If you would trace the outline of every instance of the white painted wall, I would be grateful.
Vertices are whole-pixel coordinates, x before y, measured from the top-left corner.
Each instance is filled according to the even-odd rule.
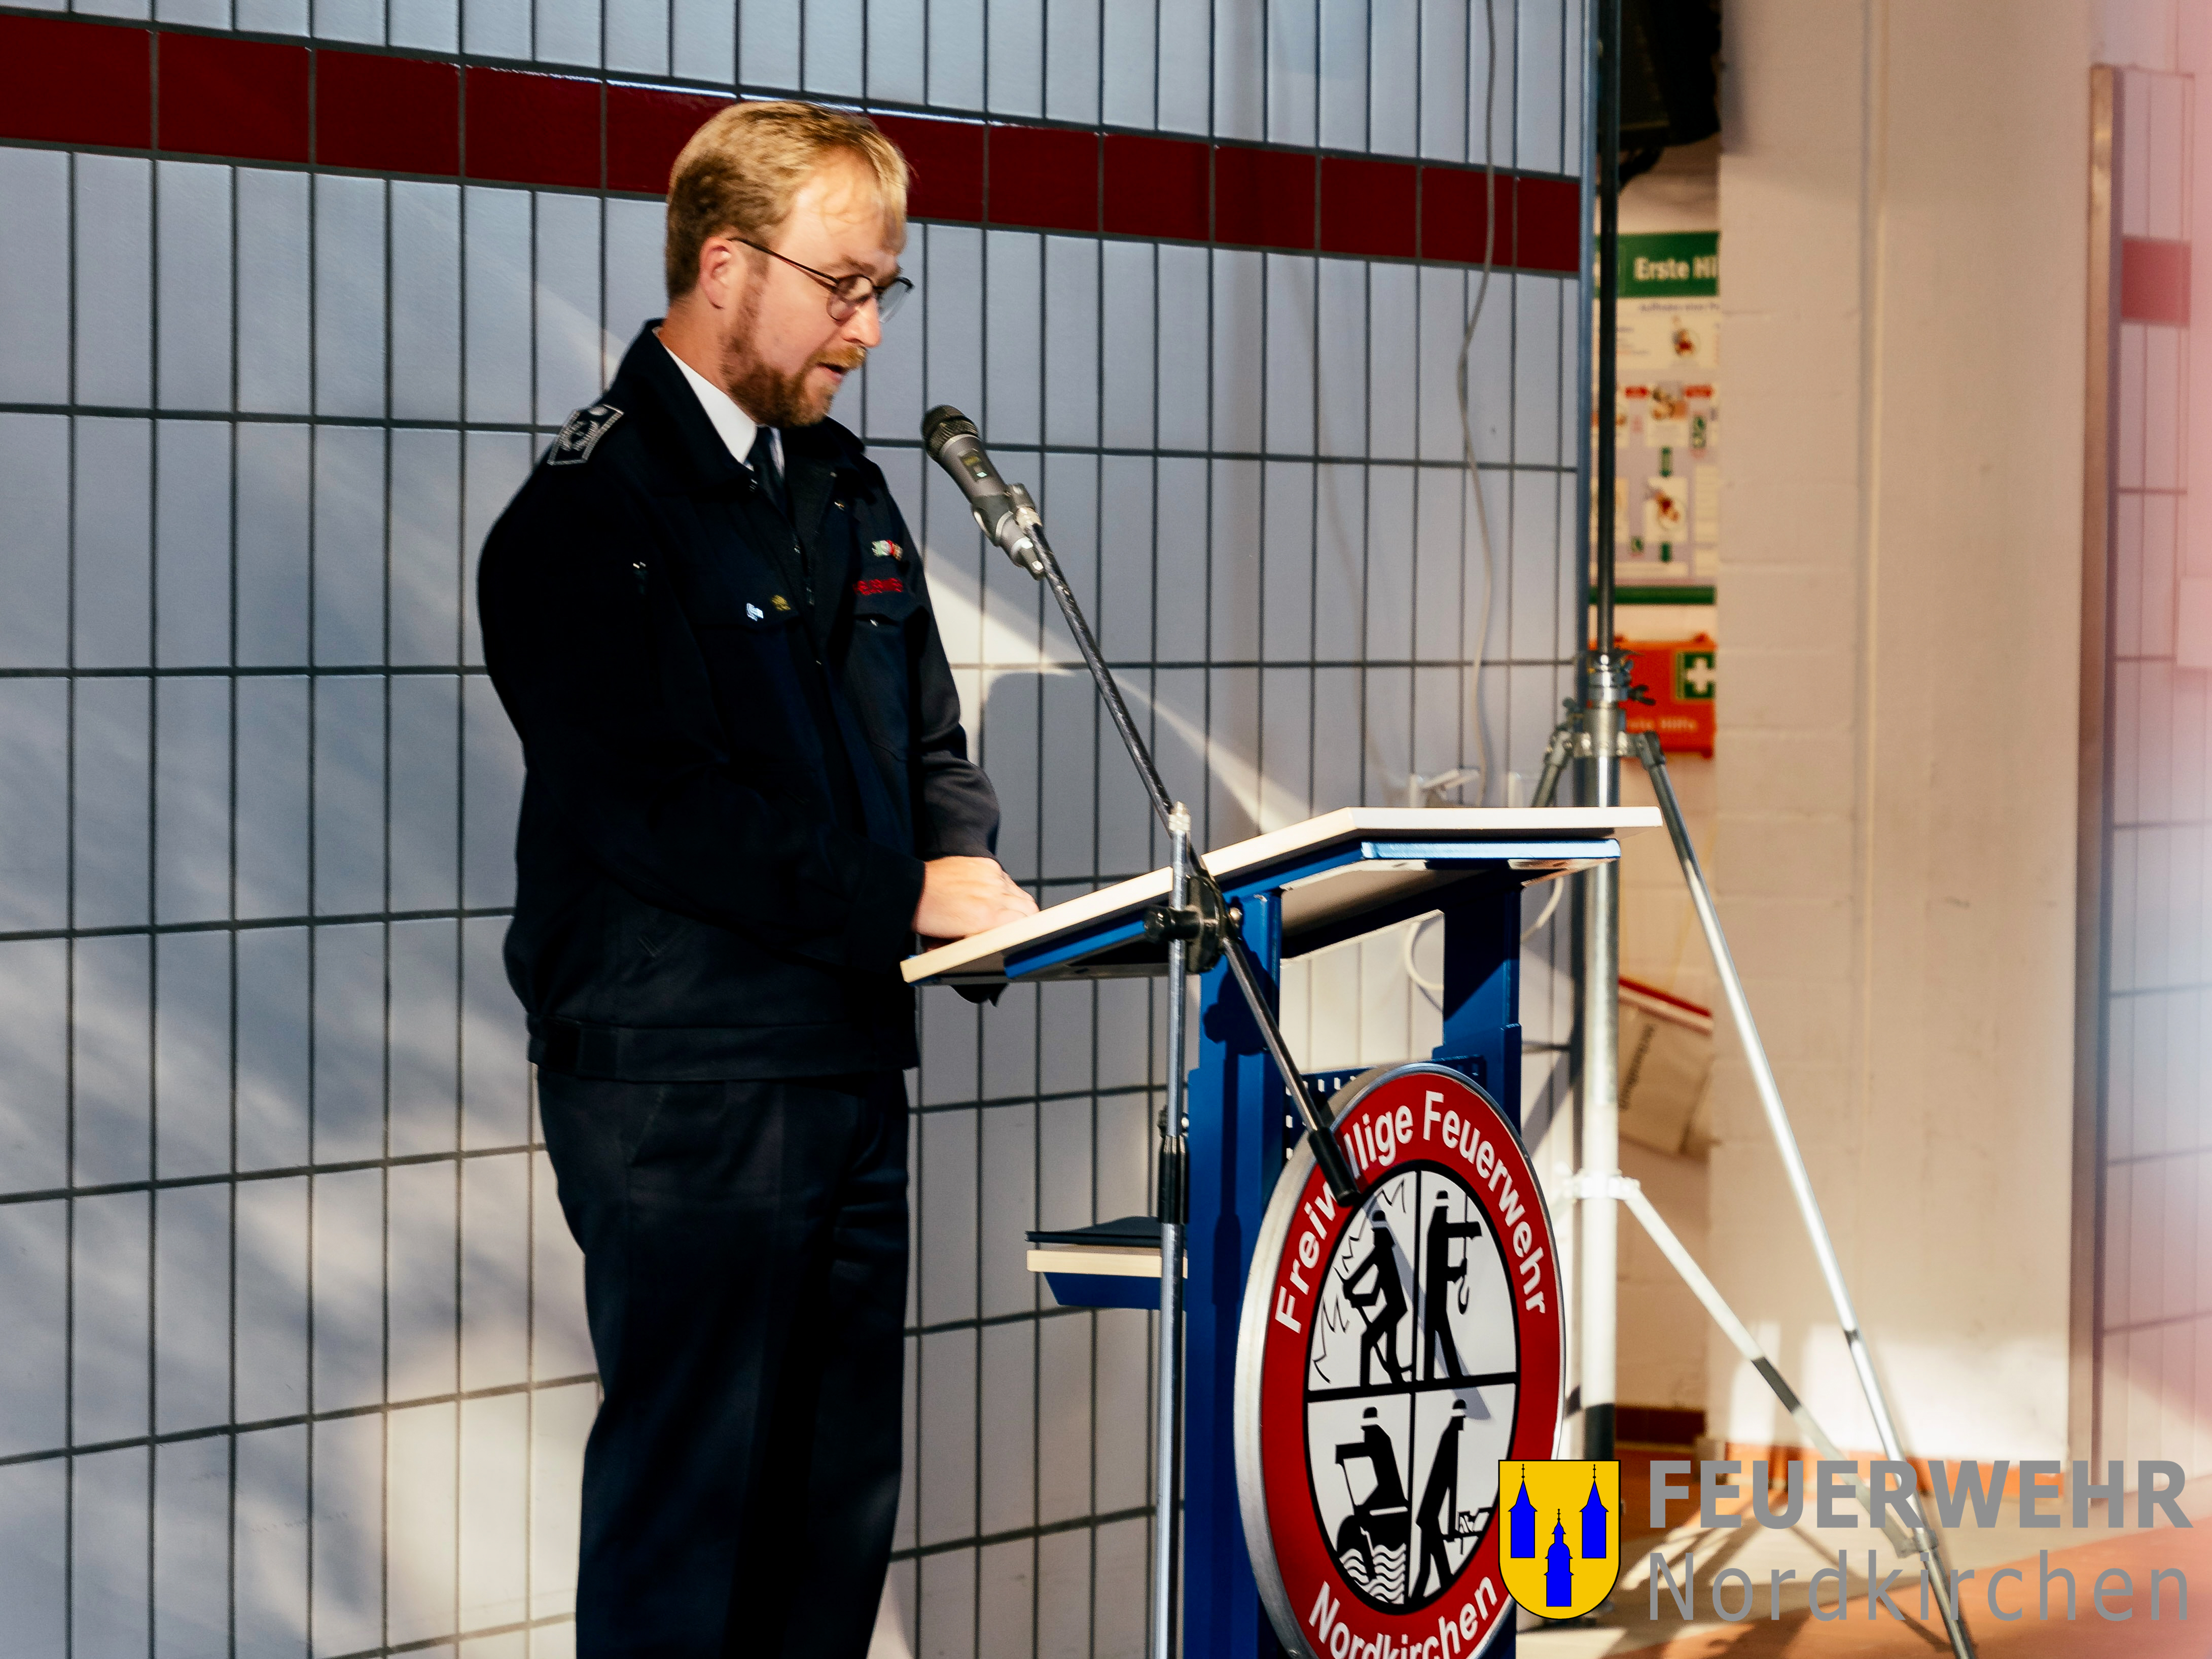
[[[1725,918],[1910,1449],[1944,1458],[2066,1455],[2075,680],[2081,480],[2088,70],[2100,43],[2092,0],[1730,0],[1722,204],[1729,410],[1727,568],[1720,600],[1729,675],[1721,705],[1715,874]],[[1711,1249],[1717,1279],[1844,1446],[1875,1444],[1745,1070],[1725,1037],[1717,1088]],[[1716,1339],[1709,1352],[1711,1431],[1746,1443],[1796,1439],[1755,1377]]]

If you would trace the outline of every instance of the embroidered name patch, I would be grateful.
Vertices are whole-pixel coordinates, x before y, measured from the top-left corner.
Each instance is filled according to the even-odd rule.
[[[574,411],[561,428],[545,458],[546,465],[580,465],[588,459],[594,447],[622,417],[623,411],[609,404],[600,403]]]
[[[902,581],[896,577],[860,580],[854,586],[854,592],[862,596],[876,594],[903,592]]]

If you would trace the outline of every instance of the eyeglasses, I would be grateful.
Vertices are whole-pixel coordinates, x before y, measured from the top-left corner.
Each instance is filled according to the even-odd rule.
[[[732,239],[793,267],[829,289],[828,312],[832,320],[842,323],[848,319],[863,306],[872,301],[877,306],[880,320],[888,320],[915,286],[911,280],[902,276],[896,276],[886,285],[878,285],[864,274],[855,273],[838,277],[806,266],[769,247],[741,239]]]

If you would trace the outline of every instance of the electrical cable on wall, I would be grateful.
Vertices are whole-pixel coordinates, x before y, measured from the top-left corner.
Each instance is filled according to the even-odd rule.
[[[1425,805],[1432,794],[1472,783],[1476,791],[1474,805],[1482,805],[1487,797],[1491,768],[1483,704],[1482,672],[1494,585],[1494,557],[1481,480],[1472,434],[1468,391],[1468,367],[1472,345],[1482,316],[1494,268],[1496,218],[1493,125],[1496,79],[1495,0],[1485,0],[1486,53],[1482,147],[1486,221],[1484,248],[1479,283],[1456,359],[1455,392],[1463,453],[1472,489],[1480,557],[1480,601],[1474,641],[1472,702],[1475,762],[1427,778],[1415,772],[1409,781],[1408,805]]]
[[[1486,228],[1481,275],[1457,357],[1455,383],[1457,410],[1479,535],[1481,566],[1481,597],[1474,641],[1473,707],[1475,763],[1476,805],[1482,805],[1488,794],[1491,769],[1484,713],[1482,674],[1494,585],[1494,558],[1480,470],[1472,434],[1468,389],[1468,366],[1473,342],[1481,318],[1494,269],[1496,219],[1493,120],[1496,77],[1495,0],[1485,0],[1486,53],[1483,132]]]
[[[1494,586],[1494,557],[1480,470],[1472,434],[1468,388],[1468,363],[1494,270],[1496,219],[1493,125],[1496,77],[1495,0],[1484,0],[1486,50],[1482,148],[1486,221],[1484,250],[1479,283],[1456,360],[1455,395],[1464,458],[1470,481],[1480,552],[1480,601],[1475,633],[1472,702],[1475,761],[1472,767],[1461,767],[1431,779],[1413,777],[1411,804],[1424,805],[1430,792],[1472,781],[1476,790],[1475,805],[1482,805],[1487,797],[1491,768],[1484,713],[1482,672]],[[1408,979],[1433,1001],[1443,984],[1426,979],[1415,966],[1414,948],[1420,932],[1431,916],[1404,930],[1401,958]],[[1562,884],[1553,883],[1553,890],[1544,909],[1521,935],[1524,940],[1542,927],[1556,908]]]

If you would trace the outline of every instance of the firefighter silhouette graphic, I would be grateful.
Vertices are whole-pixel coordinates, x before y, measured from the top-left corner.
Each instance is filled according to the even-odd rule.
[[[1373,1598],[1394,1603],[1403,1599],[1409,1539],[1408,1512],[1394,1441],[1380,1424],[1376,1407],[1363,1410],[1361,1438],[1335,1447],[1335,1462],[1343,1471],[1353,1500],[1352,1511],[1339,1527],[1335,1545],[1336,1558],[1360,1588]]]
[[[1345,1300],[1364,1315],[1368,1325],[1360,1346],[1360,1379],[1363,1385],[1371,1383],[1370,1362],[1379,1347],[1384,1368],[1394,1382],[1405,1380],[1404,1368],[1398,1363],[1396,1331],[1408,1308],[1391,1233],[1379,1220],[1373,1227],[1373,1249],[1353,1272],[1345,1288]],[[1364,1291],[1359,1287],[1371,1275],[1373,1283]]]
[[[1444,1375],[1455,1380],[1466,1376],[1452,1332],[1450,1315],[1455,1285],[1464,1285],[1468,1263],[1463,1259],[1455,1266],[1450,1260],[1455,1244],[1481,1237],[1483,1230],[1479,1220],[1452,1221],[1449,1195],[1439,1192],[1426,1234],[1424,1270],[1425,1332],[1422,1342],[1422,1370],[1430,1378],[1439,1375],[1433,1365],[1440,1352]]]
[[[1447,1541],[1460,1537],[1458,1499],[1460,1483],[1460,1441],[1467,1420],[1465,1401],[1455,1399],[1450,1419],[1445,1426],[1432,1457],[1415,1520],[1421,1536],[1421,1555],[1411,1591],[1412,1600],[1423,1598],[1433,1567],[1439,1593],[1451,1583],[1455,1570],[1444,1547]]]

